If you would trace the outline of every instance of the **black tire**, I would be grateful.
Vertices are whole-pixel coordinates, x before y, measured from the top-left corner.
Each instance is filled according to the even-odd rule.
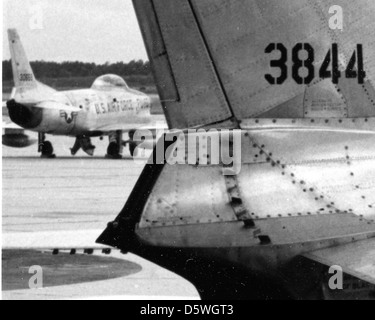
[[[54,151],[54,149],[51,142],[47,141],[46,141],[42,143],[42,149],[41,147],[42,155],[45,156],[52,156]]]
[[[134,130],[130,130],[128,133],[129,139],[132,140],[134,139],[134,136],[136,131]]]
[[[120,150],[120,146],[115,142],[111,142],[108,147],[107,152],[108,155],[114,157],[115,157],[119,156]]]
[[[129,143],[129,148],[130,154],[133,158],[134,156],[137,145],[134,143]]]

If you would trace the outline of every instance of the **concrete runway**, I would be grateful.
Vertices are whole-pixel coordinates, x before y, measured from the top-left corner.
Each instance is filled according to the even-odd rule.
[[[91,256],[79,255],[72,257],[68,254],[58,256],[54,256],[49,252],[43,254],[32,250],[13,250],[15,245],[26,249],[38,242],[49,246],[48,242],[59,243],[68,246],[70,242],[79,244],[85,233],[99,236],[101,230],[104,230],[108,222],[113,220],[122,209],[143,168],[142,164],[135,163],[125,151],[123,160],[104,160],[108,140],[93,139],[93,144],[97,146],[95,157],[91,158],[80,151],[77,157],[71,157],[69,149],[75,141],[67,137],[48,136],[48,140],[53,143],[57,158],[48,160],[38,158],[36,145],[23,149],[2,148],[3,156],[3,195],[2,199],[3,231],[3,248],[12,247],[10,251],[3,251],[3,299],[85,299],[94,298],[105,299],[109,297],[124,299],[162,299],[166,297],[172,298],[197,299],[198,294],[192,285],[174,274],[132,254],[124,255],[114,251],[108,256],[104,256],[100,251]],[[46,274],[43,289],[33,290],[28,289],[28,281],[31,276],[26,272],[31,265],[38,265],[38,260]],[[64,238],[63,234],[69,234],[69,239]],[[85,241],[82,246],[89,245]]]

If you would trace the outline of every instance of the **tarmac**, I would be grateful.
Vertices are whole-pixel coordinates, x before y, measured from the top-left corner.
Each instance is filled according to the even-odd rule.
[[[25,299],[29,300],[60,299],[95,299],[150,300],[178,299],[191,300],[200,299],[197,291],[189,282],[170,272],[133,254],[124,255],[115,250],[103,253],[100,246],[95,245],[95,240],[105,228],[108,222],[113,221],[125,204],[143,168],[142,164],[134,162],[125,149],[123,160],[110,160],[104,158],[108,144],[107,140],[93,139],[93,144],[97,146],[94,157],[86,156],[81,150],[75,158],[69,154],[75,139],[67,137],[47,136],[55,147],[56,159],[40,159],[36,145],[23,149],[2,148],[3,158],[2,218],[3,218],[2,296],[4,300]],[[43,274],[43,284],[41,288],[31,290],[32,266],[40,266]],[[51,251],[42,248],[65,248],[55,256]],[[83,253],[85,248],[97,249],[91,255]],[[70,249],[78,249],[72,256]],[[31,133],[31,136],[36,138],[37,134]]]

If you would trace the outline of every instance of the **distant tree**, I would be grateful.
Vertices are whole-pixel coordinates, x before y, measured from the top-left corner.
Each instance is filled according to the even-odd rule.
[[[3,61],[2,64],[2,71],[3,69],[2,80],[4,81],[11,80],[12,78],[12,70],[11,61],[9,60],[7,61]]]
[[[31,65],[37,78],[41,79],[46,78],[61,78],[84,77],[97,77],[106,74],[116,74],[120,76],[125,77],[141,75],[151,77],[151,71],[150,64],[148,61],[144,62],[143,60],[133,60],[127,63],[119,62],[112,64],[108,62],[102,65],[93,63],[85,63],[77,61],[73,62],[69,61],[59,63],[55,62],[39,61],[31,62]],[[3,72],[2,77],[3,81],[8,81],[13,79],[11,61],[7,60],[2,62]]]

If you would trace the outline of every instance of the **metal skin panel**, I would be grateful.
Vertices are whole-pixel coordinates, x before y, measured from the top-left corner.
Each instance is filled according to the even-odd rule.
[[[168,78],[171,85],[159,86],[160,97],[171,96],[167,93],[175,87],[175,97],[181,100],[164,103],[169,124],[175,128],[184,128],[200,125],[206,125],[227,120],[233,116],[238,120],[255,117],[262,118],[342,118],[375,117],[375,94],[374,90],[375,62],[372,54],[375,50],[375,45],[371,35],[375,27],[375,21],[371,18],[375,12],[375,3],[370,0],[362,1],[358,4],[351,1],[291,0],[286,1],[270,0],[239,0],[235,1],[199,0],[171,1],[143,0],[134,2],[150,57],[153,62],[156,78]],[[309,85],[298,85],[292,78],[290,72],[286,82],[281,85],[270,85],[265,79],[265,73],[280,73],[269,66],[271,60],[280,58],[280,52],[276,51],[270,54],[265,54],[265,48],[271,43],[282,43],[288,50],[288,71],[292,67],[291,50],[298,43],[310,43],[314,50],[315,62],[315,80]],[[333,85],[331,81],[320,79],[318,75],[320,67],[333,43],[337,43],[339,50],[339,68],[343,74],[337,85]],[[345,79],[344,72],[358,44],[363,44],[364,68],[367,73],[364,84],[359,84],[357,79]],[[342,5],[345,16],[344,31],[329,29],[328,24],[330,17],[329,8],[334,5]],[[226,124],[231,128],[236,125],[232,121]],[[183,33],[184,41],[180,38]],[[307,72],[301,71],[301,75]]]
[[[237,177],[238,185],[244,205],[253,219],[331,214],[353,213],[371,219],[375,219],[375,132],[359,132],[348,130],[314,130],[307,128],[299,130],[276,128],[272,130],[253,129],[242,133],[242,168]],[[228,185],[222,173],[222,165],[210,166],[200,165],[170,165],[166,167],[149,198],[140,224],[141,228],[227,221],[232,221],[236,218],[229,205]],[[175,149],[186,148],[188,139],[180,140]],[[211,148],[205,148],[208,154],[212,159]],[[186,155],[191,151],[187,148]]]
[[[304,112],[303,117],[312,118],[344,118],[348,117],[348,112],[347,101],[343,97],[341,93],[337,91],[337,87],[333,84],[331,80],[326,80],[322,81],[318,81],[315,85],[310,87],[305,91],[303,104],[304,106]],[[359,86],[352,82],[350,86],[357,87]],[[329,105],[329,108],[326,106]]]
[[[223,221],[237,221],[236,217],[229,204],[222,205],[225,199],[229,202],[227,191],[222,176],[221,171],[216,168],[200,168],[189,166],[182,168],[176,166],[174,170],[164,170],[151,194],[140,223],[140,227],[182,225],[193,223],[207,223]],[[158,191],[163,189],[162,193]],[[188,181],[185,180],[189,177]]]
[[[345,243],[353,242],[353,237],[357,240],[362,240],[375,236],[375,225],[352,214],[319,215],[308,217],[277,218],[266,220],[256,220],[256,228],[252,229],[245,228],[243,223],[236,221],[219,222],[210,224],[206,223],[187,224],[174,227],[140,228],[135,231],[144,243],[157,247],[170,247],[190,249],[209,249],[228,248],[258,251],[262,252],[267,251],[270,255],[276,248],[280,258],[278,263],[283,264],[295,254],[316,250],[322,247],[327,247],[327,243],[331,244],[334,239],[345,239]],[[268,235],[273,242],[268,245],[261,245],[258,235]],[[238,259],[232,263],[247,265],[251,264],[251,255],[248,255],[245,262]]]
[[[159,82],[159,91],[163,104],[166,109],[166,117],[170,128],[185,128],[227,120],[232,116],[215,70],[198,26],[195,21],[195,16],[188,1],[182,0],[154,0],[152,1],[134,1],[134,6],[137,12],[146,42],[150,58],[152,61],[157,79],[167,79]],[[173,82],[173,86],[163,85]],[[177,93],[173,93],[173,88],[177,88]],[[176,41],[182,37],[185,41]],[[153,11],[155,15],[151,14],[149,10]]]
[[[136,253],[184,276],[197,286],[202,297],[249,298],[248,292],[255,292],[258,299],[263,288],[281,298],[288,297],[280,288],[284,286],[298,298],[309,297],[322,298],[321,289],[326,280],[321,277],[321,265],[311,268],[298,261],[301,255],[329,248],[344,256],[343,246],[362,242],[367,249],[375,237],[375,99],[373,85],[375,74],[374,57],[375,43],[370,35],[375,28],[375,4],[370,0],[358,4],[350,1],[294,0],[287,1],[273,0],[188,0],[182,1],[142,0],[134,2],[157,81],[166,76],[173,85],[170,89],[159,85],[161,98],[172,93],[181,100],[164,104],[169,123],[176,128],[199,126],[207,128],[241,128],[241,171],[231,177],[222,174],[229,169],[223,163],[215,164],[204,161],[213,158],[209,148],[191,164],[162,165],[153,175],[151,165],[147,166],[126,206],[114,222],[110,223],[98,242]],[[341,78],[337,86],[318,77],[309,85],[298,85],[289,77],[283,85],[271,86],[263,75],[277,71],[270,67],[270,60],[280,58],[280,52],[265,55],[267,44],[284,43],[289,53],[298,42],[310,43],[315,51],[315,75],[333,43],[338,43],[340,69],[343,73],[358,43],[363,45],[366,76],[364,84]],[[343,32],[330,30],[328,9],[333,5],[341,5],[347,15]],[[185,147],[184,159],[191,150],[181,138],[175,147],[179,150]],[[225,138],[231,142],[227,148],[235,150],[235,139]],[[226,104],[212,102],[224,95]],[[189,96],[200,92],[198,87],[207,90],[206,94]],[[216,122],[211,116],[222,115],[225,109],[224,116]],[[363,251],[358,257],[367,257],[371,252]],[[302,286],[296,279],[305,279]],[[289,56],[288,71],[292,67]],[[264,279],[272,279],[272,286]],[[174,153],[168,152],[168,161]],[[369,278],[369,283],[375,283],[375,279]]]
[[[224,166],[199,163],[192,165],[183,164],[171,165],[165,164],[154,178],[142,173],[136,193],[145,195],[140,201],[130,198],[127,206],[101,236],[98,242],[114,246],[124,251],[131,251],[171,269],[190,280],[199,288],[204,285],[205,280],[196,280],[200,272],[185,261],[193,260],[192,264],[198,261],[211,261],[218,275],[211,280],[217,283],[226,282],[222,275],[227,265],[235,271],[239,268],[238,275],[255,276],[257,280],[270,279],[281,286],[285,284],[291,291],[299,289],[286,274],[295,266],[293,261],[299,255],[314,251],[368,239],[375,238],[375,208],[367,206],[375,201],[375,135],[373,131],[362,131],[354,129],[336,129],[322,123],[318,129],[299,122],[300,129],[291,128],[285,123],[276,129],[273,122],[261,125],[255,124],[242,131],[242,169],[235,178],[222,176]],[[250,217],[243,221],[236,211],[239,199]],[[169,152],[168,161],[175,150],[184,147],[187,142],[180,139]],[[152,184],[141,184],[145,178],[154,179]],[[349,168],[353,166],[356,175],[351,177]],[[302,276],[302,269],[297,268],[298,276]],[[233,187],[237,193],[233,199]],[[348,127],[356,125],[352,122]]]
[[[313,129],[266,129],[255,128],[242,132],[242,170],[236,177],[238,183],[239,197],[256,225],[248,229],[244,223],[236,220],[235,209],[232,205],[226,177],[222,175],[222,165],[166,165],[163,170],[148,199],[138,226],[135,231],[139,241],[148,247],[192,250],[206,259],[217,259],[252,272],[276,275],[296,256],[311,251],[370,238],[375,236],[375,149],[375,132],[359,132],[355,130]],[[268,237],[269,242],[265,243],[262,237]],[[182,141],[174,147],[181,148]]]
[[[347,119],[343,118],[335,119],[328,119],[330,118],[323,119],[319,118],[315,119],[280,119],[276,118],[266,119],[260,119],[255,118],[251,119],[245,119],[239,124],[243,130],[275,130],[282,131],[283,129],[299,131],[308,129],[312,131],[318,131],[322,130],[327,132],[332,131],[338,132],[343,131],[348,131],[348,130],[362,134],[367,133],[373,134],[375,131],[375,118],[369,118]]]
[[[281,86],[270,85],[263,76],[268,72],[273,73],[273,70],[269,68],[269,61],[280,57],[279,51],[266,56],[264,50],[271,43],[282,43],[289,49],[299,42],[309,42],[315,48],[317,60],[324,58],[324,46],[330,43],[329,38],[322,30],[320,19],[311,13],[311,9],[307,1],[288,1],[287,5],[278,1],[235,1],[221,7],[217,6],[216,1],[194,1],[203,30],[211,49],[212,55],[228,95],[230,103],[235,115],[238,119],[257,116],[303,93],[305,87],[297,84],[290,78]],[[291,65],[288,61],[288,67],[290,71]],[[223,28],[225,32],[220,33]]]
[[[370,1],[362,1],[359,8],[351,1],[303,1],[299,0],[285,1],[270,0],[264,1],[235,1],[220,3],[214,0],[202,1],[193,0],[194,6],[211,53],[235,115],[239,119],[250,117],[265,117],[270,110],[277,109],[284,103],[288,104],[288,109],[296,109],[293,117],[301,117],[300,110],[307,109],[302,117],[355,117],[375,115],[373,86],[374,74],[374,61],[372,54],[375,48],[368,30],[375,29],[375,24],[370,14],[365,16],[363,12],[375,11],[375,4]],[[263,78],[267,71],[271,71],[269,64],[270,58],[263,52],[269,43],[283,43],[289,50],[299,42],[311,44],[315,51],[315,67],[320,66],[333,42],[338,44],[340,55],[340,70],[344,70],[358,44],[363,44],[365,65],[368,82],[361,86],[353,80],[342,78],[336,86],[328,81],[317,78],[309,85],[304,86],[298,85],[289,77],[287,82],[280,86],[271,85]],[[338,4],[342,6],[346,17],[350,15],[343,31],[334,31],[328,28],[329,8]],[[324,107],[318,113],[309,111],[311,104],[322,104],[324,100]],[[292,117],[284,111],[277,112],[277,117]],[[293,98],[306,96],[304,103]],[[280,52],[271,57],[278,60]],[[357,106],[358,99],[362,102],[361,107]],[[337,110],[338,103],[342,111]]]
[[[147,43],[146,47],[154,72],[155,81],[158,88],[160,98],[162,102],[175,102],[179,101],[179,97],[176,86],[175,80],[173,76],[169,59],[158,22],[158,21],[152,1],[146,0],[140,0],[134,3],[138,20],[145,43]]]

